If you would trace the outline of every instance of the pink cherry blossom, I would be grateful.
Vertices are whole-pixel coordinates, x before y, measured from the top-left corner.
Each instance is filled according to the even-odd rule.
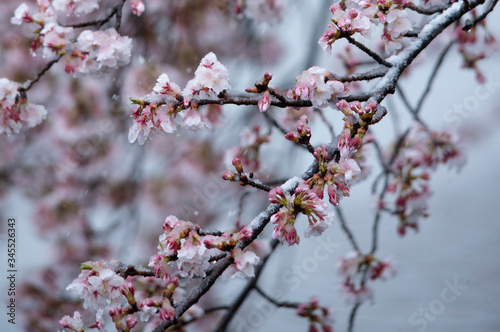
[[[195,77],[187,83],[186,87],[183,92],[183,97],[189,100],[195,97],[215,99],[219,93],[225,90],[230,90],[229,79],[229,74],[225,66],[218,61],[216,55],[212,52],[210,52],[202,59],[199,66],[195,72]]]
[[[84,301],[84,308],[90,308],[94,310],[111,305],[118,304],[124,300],[120,288],[125,281],[112,270],[106,267],[105,263],[99,262],[87,262],[83,264],[84,268],[77,279],[74,280],[66,289],[79,295]]]
[[[144,12],[145,8],[144,2],[141,0],[131,0],[131,6],[133,14],[139,16]]]
[[[157,82],[153,90],[155,93],[163,95],[167,95],[168,97],[172,97],[172,100],[175,100],[176,97],[181,95],[181,90],[179,86],[175,83],[170,81],[170,79],[168,75],[164,73],[160,75],[160,76],[157,80]]]
[[[344,93],[344,86],[341,82],[333,80],[327,80],[325,77],[326,73],[326,69],[314,66],[305,71],[296,78],[297,83],[293,89],[289,91],[289,96],[297,99],[306,98],[310,99],[313,104],[313,106],[321,108],[328,106],[328,101],[335,96]]]
[[[73,317],[71,317],[67,315],[62,318],[62,319],[58,321],[62,328],[66,328],[70,329],[74,331],[82,331],[84,326],[82,320],[81,315],[78,311],[74,311]]]
[[[80,33],[77,39],[76,48],[86,56],[74,67],[75,72],[86,73],[98,71],[104,67],[115,67],[124,65],[129,63],[131,54],[132,44],[132,40],[128,37],[119,35],[113,27],[103,31],[96,31],[86,30]]]
[[[23,23],[23,22],[27,23],[31,23],[33,20],[32,16],[29,13],[29,9],[28,5],[25,4],[27,3],[23,3],[19,5],[19,6],[15,11],[14,15],[11,19],[11,23],[17,25],[19,25]]]
[[[232,249],[232,255],[235,261],[235,265],[238,272],[234,273],[232,277],[237,277],[241,278],[254,277],[254,265],[259,264],[260,258],[253,252],[247,250],[243,252],[240,248]]]
[[[0,78],[0,134],[5,132],[8,136],[13,133],[19,133],[23,127],[26,128],[30,128],[40,124],[43,119],[45,119],[47,112],[43,106],[29,103],[25,98],[21,98],[19,91],[20,85],[16,82],[11,81],[5,78]]]
[[[269,90],[266,90],[262,95],[258,102],[258,105],[260,112],[265,112],[268,108],[270,105],[271,100],[270,99],[270,95]]]

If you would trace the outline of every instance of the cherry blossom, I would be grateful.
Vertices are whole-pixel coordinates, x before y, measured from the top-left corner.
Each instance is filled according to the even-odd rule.
[[[78,311],[74,311],[73,317],[71,317],[67,315],[62,318],[62,319],[58,321],[62,328],[66,328],[70,329],[74,331],[83,331],[83,327],[84,327],[81,315]]]
[[[296,78],[297,83],[293,89],[289,91],[288,96],[296,99],[309,98],[315,107],[323,108],[328,106],[328,100],[344,92],[344,86],[341,82],[333,80],[329,80],[325,77],[327,73],[326,69],[314,66],[305,71]]]
[[[28,23],[29,23],[33,22],[33,18],[30,14],[28,5],[26,3],[22,3],[15,11],[14,15],[11,19],[11,23],[17,25],[19,25],[23,23],[23,22]]]
[[[131,0],[131,6],[133,14],[139,16],[144,12],[145,8],[144,2],[141,0]]]
[[[19,93],[20,85],[5,78],[0,78],[0,134],[5,132],[8,136],[13,133],[19,133],[23,127],[30,128],[40,124],[43,119],[45,119],[47,112],[43,106],[29,103],[26,98]]]
[[[68,60],[67,68],[70,67],[72,71],[83,73],[97,72],[104,67],[115,67],[124,65],[129,63],[132,49],[132,39],[125,36],[120,36],[114,28],[102,31],[96,31],[86,30],[80,33],[75,46],[78,51],[82,53],[82,56],[77,56]]]
[[[67,290],[75,293],[84,299],[84,308],[89,308],[97,311],[99,308],[114,304],[123,301],[123,296],[120,290],[120,286],[125,282],[123,278],[119,276],[112,270],[106,267],[105,263],[99,262],[92,262],[88,261],[82,265],[83,270],[78,277],[71,284],[67,286]]]
[[[235,265],[238,272],[233,274],[232,278],[237,277],[243,278],[250,277],[254,277],[254,267],[260,260],[258,256],[252,251],[247,251],[243,252],[240,248],[237,248],[232,250],[232,255],[235,261]]]
[[[10,0],[5,2],[2,22],[21,26],[0,36],[0,55],[5,63],[0,84],[0,133],[6,133],[0,146],[0,196],[8,201],[20,195],[34,207],[33,223],[40,236],[56,245],[48,267],[22,283],[19,295],[30,299],[18,302],[29,330],[54,330],[58,326],[74,331],[105,330],[105,321],[113,323],[117,331],[182,329],[186,324],[201,323],[204,329],[221,329],[223,324],[233,324],[238,306],[248,300],[247,291],[257,290],[272,306],[297,309],[296,314],[309,320],[309,331],[333,331],[330,309],[320,306],[318,298],[297,302],[277,300],[262,287],[255,266],[264,272],[275,259],[266,259],[280,244],[300,244],[299,228],[306,237],[323,236],[335,213],[352,251],[338,261],[340,290],[351,307],[348,330],[352,328],[359,305],[375,298],[372,283],[395,276],[393,260],[377,258],[382,236],[378,221],[393,217],[398,234],[420,227],[419,221],[430,214],[431,176],[442,163],[459,169],[463,162],[463,151],[454,133],[434,129],[420,111],[426,93],[418,102],[418,110],[406,105],[410,116],[399,117],[393,144],[385,149],[372,128],[388,113],[401,114],[391,95],[412,72],[420,69],[420,59],[442,57],[456,50],[481,83],[485,78],[478,64],[495,50],[495,40],[485,19],[497,2],[482,5],[472,0],[464,7],[460,3],[356,0],[336,1],[330,8],[330,21],[316,23],[325,32],[309,38],[299,31],[317,31],[305,25],[275,29],[272,24],[289,21],[311,6],[295,6],[281,0],[238,0],[230,2],[190,1],[153,1],[131,0],[129,9],[124,1],[72,0],[36,0],[36,6]],[[369,237],[359,237],[338,205],[366,175],[370,167],[378,171],[370,189],[377,194]],[[235,301],[213,297],[232,279],[246,277],[246,290]],[[320,36],[318,49],[338,55],[324,68],[315,65],[313,42]],[[82,261],[80,275],[66,288],[80,298],[59,295]],[[229,71],[218,59],[228,59],[239,91],[231,91]],[[266,72],[250,89],[246,78],[260,72]],[[285,63],[291,54],[306,61],[298,65]],[[140,146],[158,134],[162,135],[145,148],[128,144],[137,141]],[[301,49],[289,49],[287,37],[302,44]],[[280,74],[275,86],[270,87],[271,69]],[[454,43],[444,50],[437,35]],[[379,54],[384,46],[387,54],[400,54],[388,58]],[[123,112],[132,101],[130,119]],[[111,259],[115,254],[125,259],[122,263]],[[248,64],[263,66],[247,72]],[[31,131],[44,119],[49,112],[49,120]],[[421,124],[409,128],[408,119]],[[214,132],[196,132],[207,127]],[[233,170],[223,172],[225,163]],[[167,215],[162,228],[157,224]],[[33,99],[45,106],[28,103]]]
[[[271,223],[276,224],[273,233],[273,237],[290,245],[299,244],[300,238],[297,234],[295,227],[296,216],[300,212],[307,216],[310,225],[306,231],[306,237],[312,236],[319,236],[327,227],[330,221],[326,219],[328,215],[326,209],[326,205],[321,198],[317,196],[315,192],[310,190],[309,186],[304,183],[300,183],[296,188],[293,195],[287,195],[281,187],[273,188],[269,193],[269,202],[283,205],[280,210],[271,216]]]
[[[183,92],[183,95],[186,100],[189,100],[196,96],[202,98],[215,99],[219,93],[225,90],[230,90],[229,79],[229,74],[225,66],[218,61],[216,56],[213,52],[209,52],[201,61],[200,64],[195,72],[195,78],[188,82]]]
[[[327,307],[323,307],[319,306],[319,297],[312,297],[309,302],[299,304],[296,311],[296,315],[303,317],[308,318],[310,324],[309,331],[319,331],[316,326],[318,324],[323,332],[333,332],[333,320],[330,316],[330,311]]]
[[[380,280],[385,280],[390,277],[394,277],[396,273],[392,261],[389,259],[385,261],[377,260],[371,254],[367,255],[363,255],[358,252],[349,252],[346,256],[340,259],[337,264],[338,273],[344,280],[341,286],[341,291],[344,296],[347,303],[350,304],[363,303],[369,300],[373,302],[373,292],[371,288],[366,285],[364,275],[368,276],[371,281]]]

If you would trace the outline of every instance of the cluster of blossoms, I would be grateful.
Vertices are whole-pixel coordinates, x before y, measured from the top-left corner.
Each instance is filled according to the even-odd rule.
[[[172,303],[183,298],[183,289],[178,287],[178,279],[174,278],[162,288],[163,297],[151,297],[150,291],[154,285],[142,282],[146,291],[137,292],[132,283],[127,281],[115,272],[119,263],[115,262],[106,263],[100,261],[96,262],[87,262],[82,264],[82,273],[66,288],[80,296],[84,301],[83,307],[95,311],[95,322],[85,327],[81,315],[77,310],[72,317],[66,315],[59,321],[60,327],[79,332],[89,329],[96,328],[100,331],[105,331],[104,309],[109,308],[107,312],[118,331],[128,331],[136,325],[139,319],[144,322],[150,321],[151,316],[158,314],[159,319],[166,320],[173,320],[175,313]],[[196,306],[192,306],[190,314],[197,310]],[[138,301],[136,294],[143,299]]]
[[[285,7],[282,0],[238,0],[235,5],[235,11],[237,15],[242,13],[248,18],[253,20],[258,23],[264,22],[268,24],[273,24],[278,23],[282,18]]]
[[[5,133],[9,135],[13,133],[19,133],[22,128],[30,128],[40,124],[45,117],[47,112],[43,106],[29,103],[27,100],[26,95],[20,92],[20,85],[5,78],[0,78],[0,134]]]
[[[408,227],[418,230],[418,218],[427,216],[427,202],[432,192],[429,187],[430,171],[435,169],[440,164],[450,164],[455,166],[459,169],[462,164],[463,166],[464,159],[457,146],[456,138],[448,132],[444,131],[441,132],[427,131],[420,126],[414,126],[411,131],[402,144],[399,152],[393,166],[394,177],[388,185],[386,191],[396,196],[394,209],[399,218],[398,234],[404,235]]]
[[[96,314],[94,323],[84,327],[80,313],[75,311],[73,317],[65,316],[60,321],[61,327],[76,331],[81,331],[91,328],[97,328],[101,331],[104,327],[103,310],[109,308],[108,313],[118,330],[128,330],[135,326],[139,319],[147,323],[153,315],[165,321],[172,321],[175,316],[175,310],[173,304],[182,300],[185,292],[179,285],[182,278],[205,277],[207,272],[216,260],[226,257],[234,259],[234,267],[230,270],[233,277],[245,278],[254,276],[254,266],[259,263],[260,259],[253,251],[240,249],[237,245],[240,241],[248,240],[252,234],[252,229],[247,226],[235,233],[222,233],[215,235],[200,235],[200,229],[191,222],[179,220],[173,216],[168,216],[163,226],[164,232],[159,238],[158,254],[151,256],[149,265],[154,271],[154,275],[159,278],[156,286],[149,283],[142,282],[142,287],[147,291],[137,292],[129,279],[141,283],[135,279],[143,277],[129,277],[125,279],[115,272],[123,268],[119,262],[87,262],[82,264],[80,275],[66,289],[74,293],[84,300],[83,307],[93,310]],[[200,316],[203,311],[196,305],[184,314],[191,317]],[[161,289],[163,297],[153,296],[152,288]]]
[[[323,200],[304,183],[300,183],[296,188],[292,195],[287,194],[282,187],[273,188],[269,193],[269,202],[282,205],[279,211],[271,216],[271,223],[276,225],[273,231],[272,237],[290,245],[299,244],[300,240],[295,227],[295,222],[298,214],[301,213],[307,216],[309,225],[305,233],[306,237],[321,235],[331,222],[329,215],[327,211],[327,207]]]
[[[167,217],[163,226],[164,232],[159,238],[158,254],[154,255],[150,258],[149,267],[154,268],[156,277],[162,278],[165,282],[169,282],[173,277],[189,278],[196,277],[205,277],[208,269],[213,265],[214,261],[212,258],[230,251],[235,262],[237,272],[236,276],[243,277],[250,277],[254,275],[253,265],[259,263],[259,259],[252,251],[243,251],[239,248],[235,248],[236,244],[251,237],[252,232],[251,228],[247,227],[242,228],[238,233],[223,233],[220,235],[200,235],[199,228],[192,223],[188,221],[179,220],[173,216]]]
[[[84,299],[83,307],[97,311],[101,308],[123,304],[123,300],[125,299],[122,294],[120,288],[125,283],[124,279],[116,274],[113,264],[106,264],[102,262],[87,262],[82,264],[82,271],[78,277],[66,289],[75,293]]]
[[[325,187],[328,187],[327,191],[330,203],[335,206],[336,206],[343,197],[349,197],[350,193],[350,187],[357,182],[357,176],[361,173],[361,169],[355,160],[351,158],[344,158],[328,160],[328,152],[326,147],[323,145],[315,149],[314,156],[318,162],[319,166],[319,172],[315,174],[309,179],[306,182],[308,186],[319,198],[323,198]]]
[[[158,79],[152,94],[145,96],[143,100],[135,99],[131,100],[139,107],[131,114],[134,122],[129,131],[129,140],[132,144],[136,139],[142,146],[153,132],[160,132],[171,133],[177,130],[176,118],[178,113],[182,119],[182,127],[197,131],[203,127],[211,127],[211,123],[216,123],[220,110],[218,105],[212,105],[200,107],[196,104],[197,99],[216,100],[221,92],[230,90],[229,79],[229,74],[225,66],[220,63],[214,53],[209,52],[201,61],[199,66],[195,72],[195,77],[188,82],[183,92],[178,85],[171,81],[167,74],[162,74]]]
[[[342,1],[331,6],[332,18],[327,30],[319,40],[319,44],[326,53],[331,53],[333,43],[340,38],[353,35],[358,32],[364,37],[371,38],[372,25],[383,25],[383,32],[381,39],[384,41],[386,53],[392,54],[403,47],[401,41],[405,34],[413,28],[412,23],[408,17],[407,11],[403,7],[405,1],[396,2],[385,0],[376,1],[360,0],[362,1],[355,0],[351,1]]]
[[[327,78],[328,72],[324,68],[313,66],[295,78],[297,82],[294,88],[288,92],[288,97],[300,100],[302,98],[306,98],[310,100],[314,107],[323,108],[329,106],[329,100],[344,93],[345,89],[343,83],[338,81]]]
[[[37,0],[38,12],[32,14],[28,5],[22,3],[16,10],[11,20],[11,24],[33,23],[39,26],[34,31],[36,37],[32,44],[32,52],[36,52],[40,47],[44,57],[65,56],[66,64],[65,70],[69,73],[85,73],[95,72],[107,67],[112,68],[128,64],[131,56],[132,40],[127,37],[120,36],[113,28],[103,31],[97,31],[85,30],[79,33],[75,41],[76,32],[74,28],[60,25],[57,19],[56,10],[79,16],[93,12],[99,8],[97,0],[78,1],[72,1],[58,0],[51,3],[45,0]]]
[[[351,252],[339,260],[337,264],[338,273],[343,278],[343,282],[341,286],[341,291],[344,296],[348,304],[360,304],[373,299],[373,292],[371,288],[367,286],[367,281],[384,280],[395,276],[396,272],[390,259],[384,261],[376,259],[372,254],[363,255],[358,252]]]
[[[303,317],[308,318],[310,326],[308,331],[313,332],[319,331],[318,326],[324,332],[333,332],[333,320],[330,316],[330,310],[326,307],[321,307],[319,304],[319,300],[317,297],[313,297],[309,302],[305,303],[301,303],[298,307],[296,311],[296,315]]]
[[[498,51],[498,45],[497,41],[491,32],[487,28],[485,23],[482,21],[475,25],[468,31],[464,31],[461,26],[457,26],[453,33],[454,33],[454,37],[458,43],[458,49],[463,59],[463,68],[469,68],[474,70],[476,74],[476,80],[482,84],[486,82],[486,78],[479,68],[477,63],[492,53]],[[478,17],[472,17],[475,19]]]

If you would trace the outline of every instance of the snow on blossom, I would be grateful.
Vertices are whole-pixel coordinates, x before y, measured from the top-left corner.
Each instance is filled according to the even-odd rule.
[[[15,11],[14,15],[11,19],[11,24],[19,25],[23,23],[37,23],[42,27],[48,23],[57,23],[57,18],[53,7],[48,5],[38,5],[38,12],[31,14],[29,8],[29,6],[25,3],[21,3]]]
[[[97,72],[104,67],[118,67],[129,63],[131,55],[132,41],[129,37],[119,35],[113,27],[103,31],[96,31],[86,30],[80,33],[77,39],[76,45],[76,49],[84,55],[81,56],[69,58],[67,66],[72,67],[72,71],[83,73]]]
[[[225,90],[229,90],[231,88],[229,84],[229,74],[227,68],[218,61],[216,56],[213,52],[209,52],[201,61],[200,64],[195,72],[195,77],[187,83],[186,87],[183,92],[183,96],[189,100],[197,95],[201,98],[216,98],[219,93]]]
[[[245,3],[244,15],[256,22],[261,23],[274,24],[280,22],[282,18],[285,7],[282,0],[246,0]]]
[[[167,282],[173,277],[179,276],[184,278],[196,276],[205,277],[208,269],[211,265],[210,261],[211,256],[220,252],[216,249],[209,249],[204,243],[203,237],[199,236],[195,230],[195,225],[187,221],[179,220],[174,216],[168,216],[164,224],[164,233],[160,235],[157,255],[151,256],[149,266],[155,269],[156,276],[161,278]]]
[[[62,328],[66,328],[70,329],[74,331],[82,331],[84,326],[83,323],[80,312],[76,311],[75,311],[72,318],[68,315],[64,316],[60,321],[59,319],[59,323]]]
[[[19,92],[20,86],[17,82],[11,81],[5,78],[0,78],[0,134],[5,133],[9,135],[13,133],[19,133],[23,127],[30,128],[40,124],[43,119],[45,119],[47,112],[43,106],[29,103],[25,97],[23,98]]]
[[[181,94],[181,90],[179,86],[175,83],[170,81],[170,79],[168,75],[164,73],[159,76],[159,77],[155,86],[153,89],[154,92],[158,94],[170,96],[174,99],[178,96],[182,95]]]
[[[25,3],[20,4],[16,10],[15,9],[14,15],[11,19],[11,24],[19,25],[23,23],[23,22],[27,23],[31,23],[33,20],[29,12],[29,8],[27,4]]]
[[[158,312],[158,308],[156,306],[156,301],[152,298],[147,298],[143,300],[142,300],[139,305],[140,311],[140,316],[139,316],[141,321],[145,322],[149,321],[150,317],[154,315]]]
[[[171,107],[163,106],[158,107],[154,104],[144,106],[140,105],[131,115],[134,122],[129,129],[128,139],[131,144],[137,140],[140,145],[143,145],[147,139],[151,137],[153,132],[159,132],[172,133],[177,130],[177,125],[175,121],[175,115]]]
[[[406,32],[410,31],[413,27],[406,10],[396,9],[394,4],[391,8],[385,18],[386,20],[386,25],[382,36],[382,40],[384,41],[386,53],[390,55],[394,54],[397,50],[401,49],[403,46],[401,42],[402,38]]]
[[[124,284],[125,280],[110,269],[102,262],[89,262],[82,264],[83,269],[78,278],[73,281],[66,289],[80,296],[84,301],[83,308],[90,308],[97,311],[100,308],[121,303],[124,299],[124,298],[119,288]]]
[[[69,15],[73,15],[79,16],[88,14],[98,9],[99,9],[99,0],[53,0],[52,4],[55,9],[59,11],[65,12]]]
[[[325,77],[326,73],[326,69],[317,66],[313,66],[295,78],[297,82],[293,89],[289,91],[288,96],[297,99],[306,98],[310,99],[314,107],[323,108],[329,105],[328,100],[335,96],[344,92],[344,86],[341,82],[333,80],[327,80]]]
[[[144,2],[141,0],[131,0],[131,5],[132,13],[135,15],[139,16],[144,12],[145,8]]]
[[[43,36],[43,40],[42,44],[43,48],[43,57],[50,57],[58,54],[62,50],[64,49],[67,43],[70,43],[70,39],[73,38],[73,28],[69,27],[63,27],[55,23],[50,22],[44,25],[43,29],[40,31]]]
[[[234,259],[236,268],[238,272],[233,274],[232,278],[239,277],[239,278],[254,277],[254,265],[259,264],[260,258],[253,252],[248,250],[243,252],[240,248],[236,248],[232,250],[232,256]]]
[[[194,243],[192,237],[188,239],[181,239],[181,248],[177,252],[178,261],[176,261],[177,273],[175,274],[181,277],[188,277],[199,276],[204,277],[206,276],[206,272],[211,265],[209,260],[214,251],[205,247],[205,246],[200,243]]]
[[[371,19],[373,16],[375,6],[368,2],[366,6],[362,2],[348,1],[345,3],[335,3],[330,8],[332,15],[331,19],[332,23],[328,24],[328,28],[319,39],[318,43],[324,51],[329,55],[331,54],[332,44],[343,35],[347,34],[351,35],[359,32],[364,38],[371,38]]]

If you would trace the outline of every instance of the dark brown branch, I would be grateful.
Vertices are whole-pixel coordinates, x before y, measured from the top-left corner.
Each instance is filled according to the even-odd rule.
[[[180,316],[194,304],[198,302],[201,297],[210,289],[219,277],[235,260],[231,257],[216,262],[213,268],[201,282],[199,286],[192,290],[190,294],[182,301],[175,305],[175,317],[174,321],[166,321],[159,324],[154,330],[154,332],[161,332],[165,330],[176,323]],[[270,221],[271,216],[279,211],[281,206],[278,204],[271,204],[262,212],[249,224],[253,232],[251,237],[247,240],[239,242],[237,247],[243,249],[253,242],[263,231],[266,226]],[[281,186],[287,194],[291,194],[299,183],[312,177],[319,169],[317,161],[313,161],[307,170],[299,177],[293,177]],[[336,149],[333,141],[327,147],[329,154],[329,158],[331,159]],[[254,289],[253,286],[249,288]]]
[[[418,113],[420,110],[422,106],[424,101],[428,95],[431,90],[431,87],[433,83],[438,71],[442,64],[444,59],[451,48],[454,45],[455,41],[452,41],[448,43],[448,44],[445,48],[441,53],[434,67],[430,77],[429,78],[425,89],[421,96],[417,105],[414,111],[414,113]]]
[[[250,175],[247,175],[243,173],[241,174],[236,174],[236,178],[234,181],[239,182],[241,186],[249,185],[255,188],[266,191],[268,192],[272,190],[272,187],[270,187],[258,181],[253,180]]]
[[[335,210],[339,219],[341,226],[345,234],[347,235],[348,239],[355,250],[359,253],[361,253],[360,249],[356,241],[352,232],[348,227],[343,214],[342,210],[339,206],[335,206]]]
[[[462,29],[464,31],[468,31],[478,23],[486,18],[489,13],[493,11],[494,7],[497,5],[498,1],[499,0],[492,0],[489,5],[486,11],[478,17],[472,21],[468,20],[465,25]]]
[[[35,83],[39,81],[42,76],[56,63],[64,56],[64,53],[60,53],[57,57],[46,64],[33,80],[26,82],[27,86],[22,88],[21,87],[21,92],[25,92],[31,89],[31,88]]]
[[[348,332],[352,332],[354,327],[354,324],[355,316],[359,307],[360,307],[360,303],[356,303],[353,307],[350,314],[348,328]]]
[[[353,38],[350,36],[345,36],[345,37],[349,42],[350,43],[354,45],[372,58],[378,63],[388,68],[392,66],[392,64],[383,59],[376,53],[367,47],[363,44],[357,41]]]
[[[123,277],[125,279],[129,276],[136,276],[153,277],[155,276],[154,272],[150,269],[138,268],[132,265],[125,265],[127,264],[120,263],[120,265],[116,268],[115,272],[119,275]]]
[[[118,30],[120,26],[122,9],[126,1],[127,0],[120,0],[120,3],[116,5],[110,10],[109,14],[104,17],[104,18],[92,21],[85,22],[74,24],[58,24],[64,27],[81,28],[93,26],[98,26],[99,28],[111,20],[112,17],[116,15],[115,29]]]
[[[334,139],[336,135],[335,134],[333,126],[328,120],[325,116],[322,110],[318,108],[314,108],[314,111],[319,114],[320,118],[321,116],[322,121],[327,127],[330,133],[332,139]]]
[[[403,72],[424,49],[445,29],[452,24],[457,21],[466,13],[470,10],[482,4],[486,0],[471,1],[467,5],[465,2],[459,3],[455,3],[439,15],[430,21],[421,31],[418,38],[413,41],[408,47],[396,56],[392,57],[388,60],[394,64],[388,71],[384,79],[379,82],[372,91],[369,101],[373,101],[378,104],[389,94],[394,93],[397,81]]]
[[[270,252],[255,269],[255,277],[249,281],[245,287],[230,307],[229,311],[225,316],[219,323],[215,331],[220,332],[225,331],[230,322],[247,297],[251,290],[255,288],[265,266],[269,258],[274,251],[277,247],[280,241],[273,239],[270,244],[271,250]]]
[[[299,304],[300,303],[296,303],[285,301],[281,301],[281,302],[274,299],[269,295],[263,291],[260,287],[256,285],[255,288],[256,291],[267,300],[277,307],[292,308],[298,308]]]
[[[380,67],[375,69],[374,69],[364,73],[356,73],[351,75],[341,76],[331,73],[326,77],[330,80],[332,79],[343,82],[365,81],[369,81],[373,79],[382,77],[387,73],[388,69],[388,68],[384,67]]]
[[[288,133],[271,115],[267,112],[264,112],[262,113],[268,122],[269,122],[282,133],[285,135]],[[307,149],[307,146],[304,145],[299,142],[294,142],[296,145],[301,147]]]

